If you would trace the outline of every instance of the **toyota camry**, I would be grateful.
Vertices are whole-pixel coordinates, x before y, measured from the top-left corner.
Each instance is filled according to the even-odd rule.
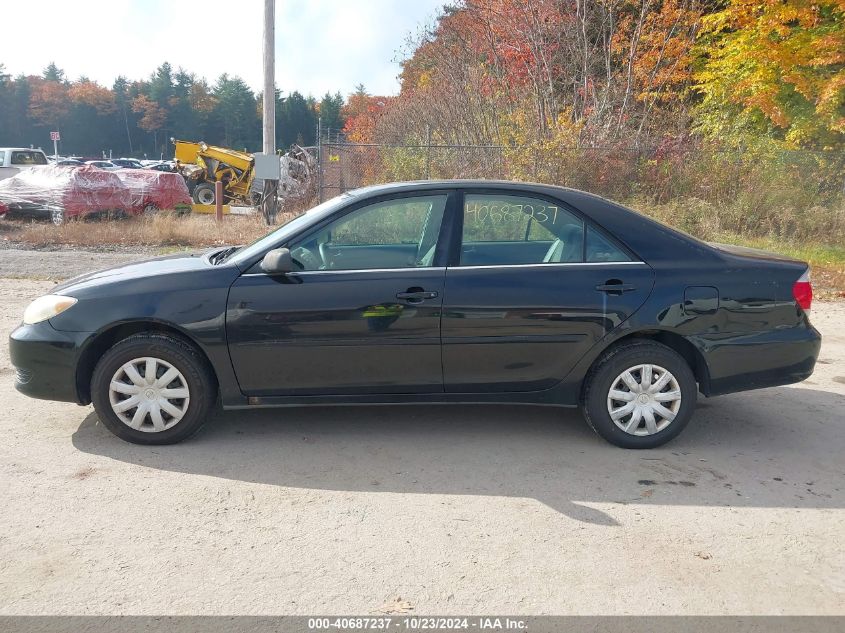
[[[93,405],[104,426],[126,441],[147,444],[175,443],[194,434],[218,404],[227,410],[333,404],[507,403],[580,407],[588,424],[607,441],[624,448],[656,448],[678,435],[692,418],[698,393],[708,396],[798,382],[812,374],[821,338],[809,321],[812,292],[807,264],[763,251],[705,243],[598,196],[553,186],[489,181],[427,181],[376,186],[345,193],[310,210],[252,244],[142,261],[74,278],[32,302],[9,342],[19,391],[32,397]]]

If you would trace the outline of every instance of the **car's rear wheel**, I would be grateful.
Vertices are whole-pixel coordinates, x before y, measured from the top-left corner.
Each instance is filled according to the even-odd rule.
[[[99,418],[108,429],[122,439],[139,444],[169,444],[178,442],[194,434],[205,423],[216,397],[216,385],[213,375],[206,362],[194,348],[178,338],[158,333],[145,333],[131,336],[117,343],[102,356],[93,373],[91,387],[92,400]]]
[[[697,387],[694,375],[684,358],[670,348],[652,341],[624,344],[612,349],[598,361],[586,379],[582,408],[586,420],[599,435],[616,446],[627,448],[653,448],[666,443],[678,435],[689,421],[696,404]]]

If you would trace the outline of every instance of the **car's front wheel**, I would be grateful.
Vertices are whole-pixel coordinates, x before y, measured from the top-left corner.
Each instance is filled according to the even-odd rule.
[[[600,436],[618,447],[639,449],[659,447],[677,436],[688,423],[695,407],[697,392],[697,384],[693,373],[684,358],[667,346],[651,341],[624,344],[612,349],[599,360],[587,377],[582,406],[585,419]]]
[[[108,429],[122,439],[139,444],[169,444],[178,442],[194,434],[206,422],[216,397],[216,381],[206,362],[194,348],[178,338],[158,333],[144,333],[131,336],[117,343],[105,353],[98,363],[92,376],[91,393],[93,404],[99,418]]]

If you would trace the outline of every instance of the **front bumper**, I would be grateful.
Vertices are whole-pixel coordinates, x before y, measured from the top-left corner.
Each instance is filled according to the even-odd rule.
[[[22,325],[12,332],[9,341],[10,361],[15,369],[16,380],[15,385],[17,391],[34,398],[87,404],[81,400],[77,383],[77,366],[83,345],[91,333],[79,332],[64,332],[55,330],[47,320],[33,325]]]

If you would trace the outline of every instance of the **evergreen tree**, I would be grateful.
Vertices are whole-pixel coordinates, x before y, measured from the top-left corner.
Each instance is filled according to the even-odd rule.
[[[55,63],[51,62],[45,69],[42,74],[42,76],[46,81],[50,81],[54,82],[63,83],[65,82],[65,74],[63,70],[59,69]]]
[[[322,123],[322,128],[326,134],[335,135],[344,127],[344,120],[341,113],[344,102],[342,95],[338,91],[333,95],[327,92],[319,103],[319,112]]]
[[[0,63],[0,139],[6,139],[12,137],[14,130],[14,122],[12,108],[14,97],[14,85],[11,80],[11,76],[5,72],[5,67]]]
[[[256,97],[246,83],[239,77],[230,78],[226,73],[219,77],[213,91],[217,102],[214,111],[219,131],[222,132],[222,145],[236,149],[247,149],[251,151],[257,151],[261,145],[261,128]]]
[[[114,82],[112,89],[114,96],[116,108],[117,127],[126,134],[122,141],[114,143],[124,151],[120,152],[132,154],[134,150],[132,134],[132,129],[136,129],[136,123],[133,116],[132,124],[130,127],[130,116],[132,113],[131,104],[129,96],[129,84],[125,77],[119,75]]]
[[[315,110],[315,103],[312,98],[311,103],[299,91],[295,91],[287,97],[282,99],[277,115],[277,136],[279,148],[284,150],[294,143],[302,145],[313,145],[316,141],[316,128],[317,118]]]

